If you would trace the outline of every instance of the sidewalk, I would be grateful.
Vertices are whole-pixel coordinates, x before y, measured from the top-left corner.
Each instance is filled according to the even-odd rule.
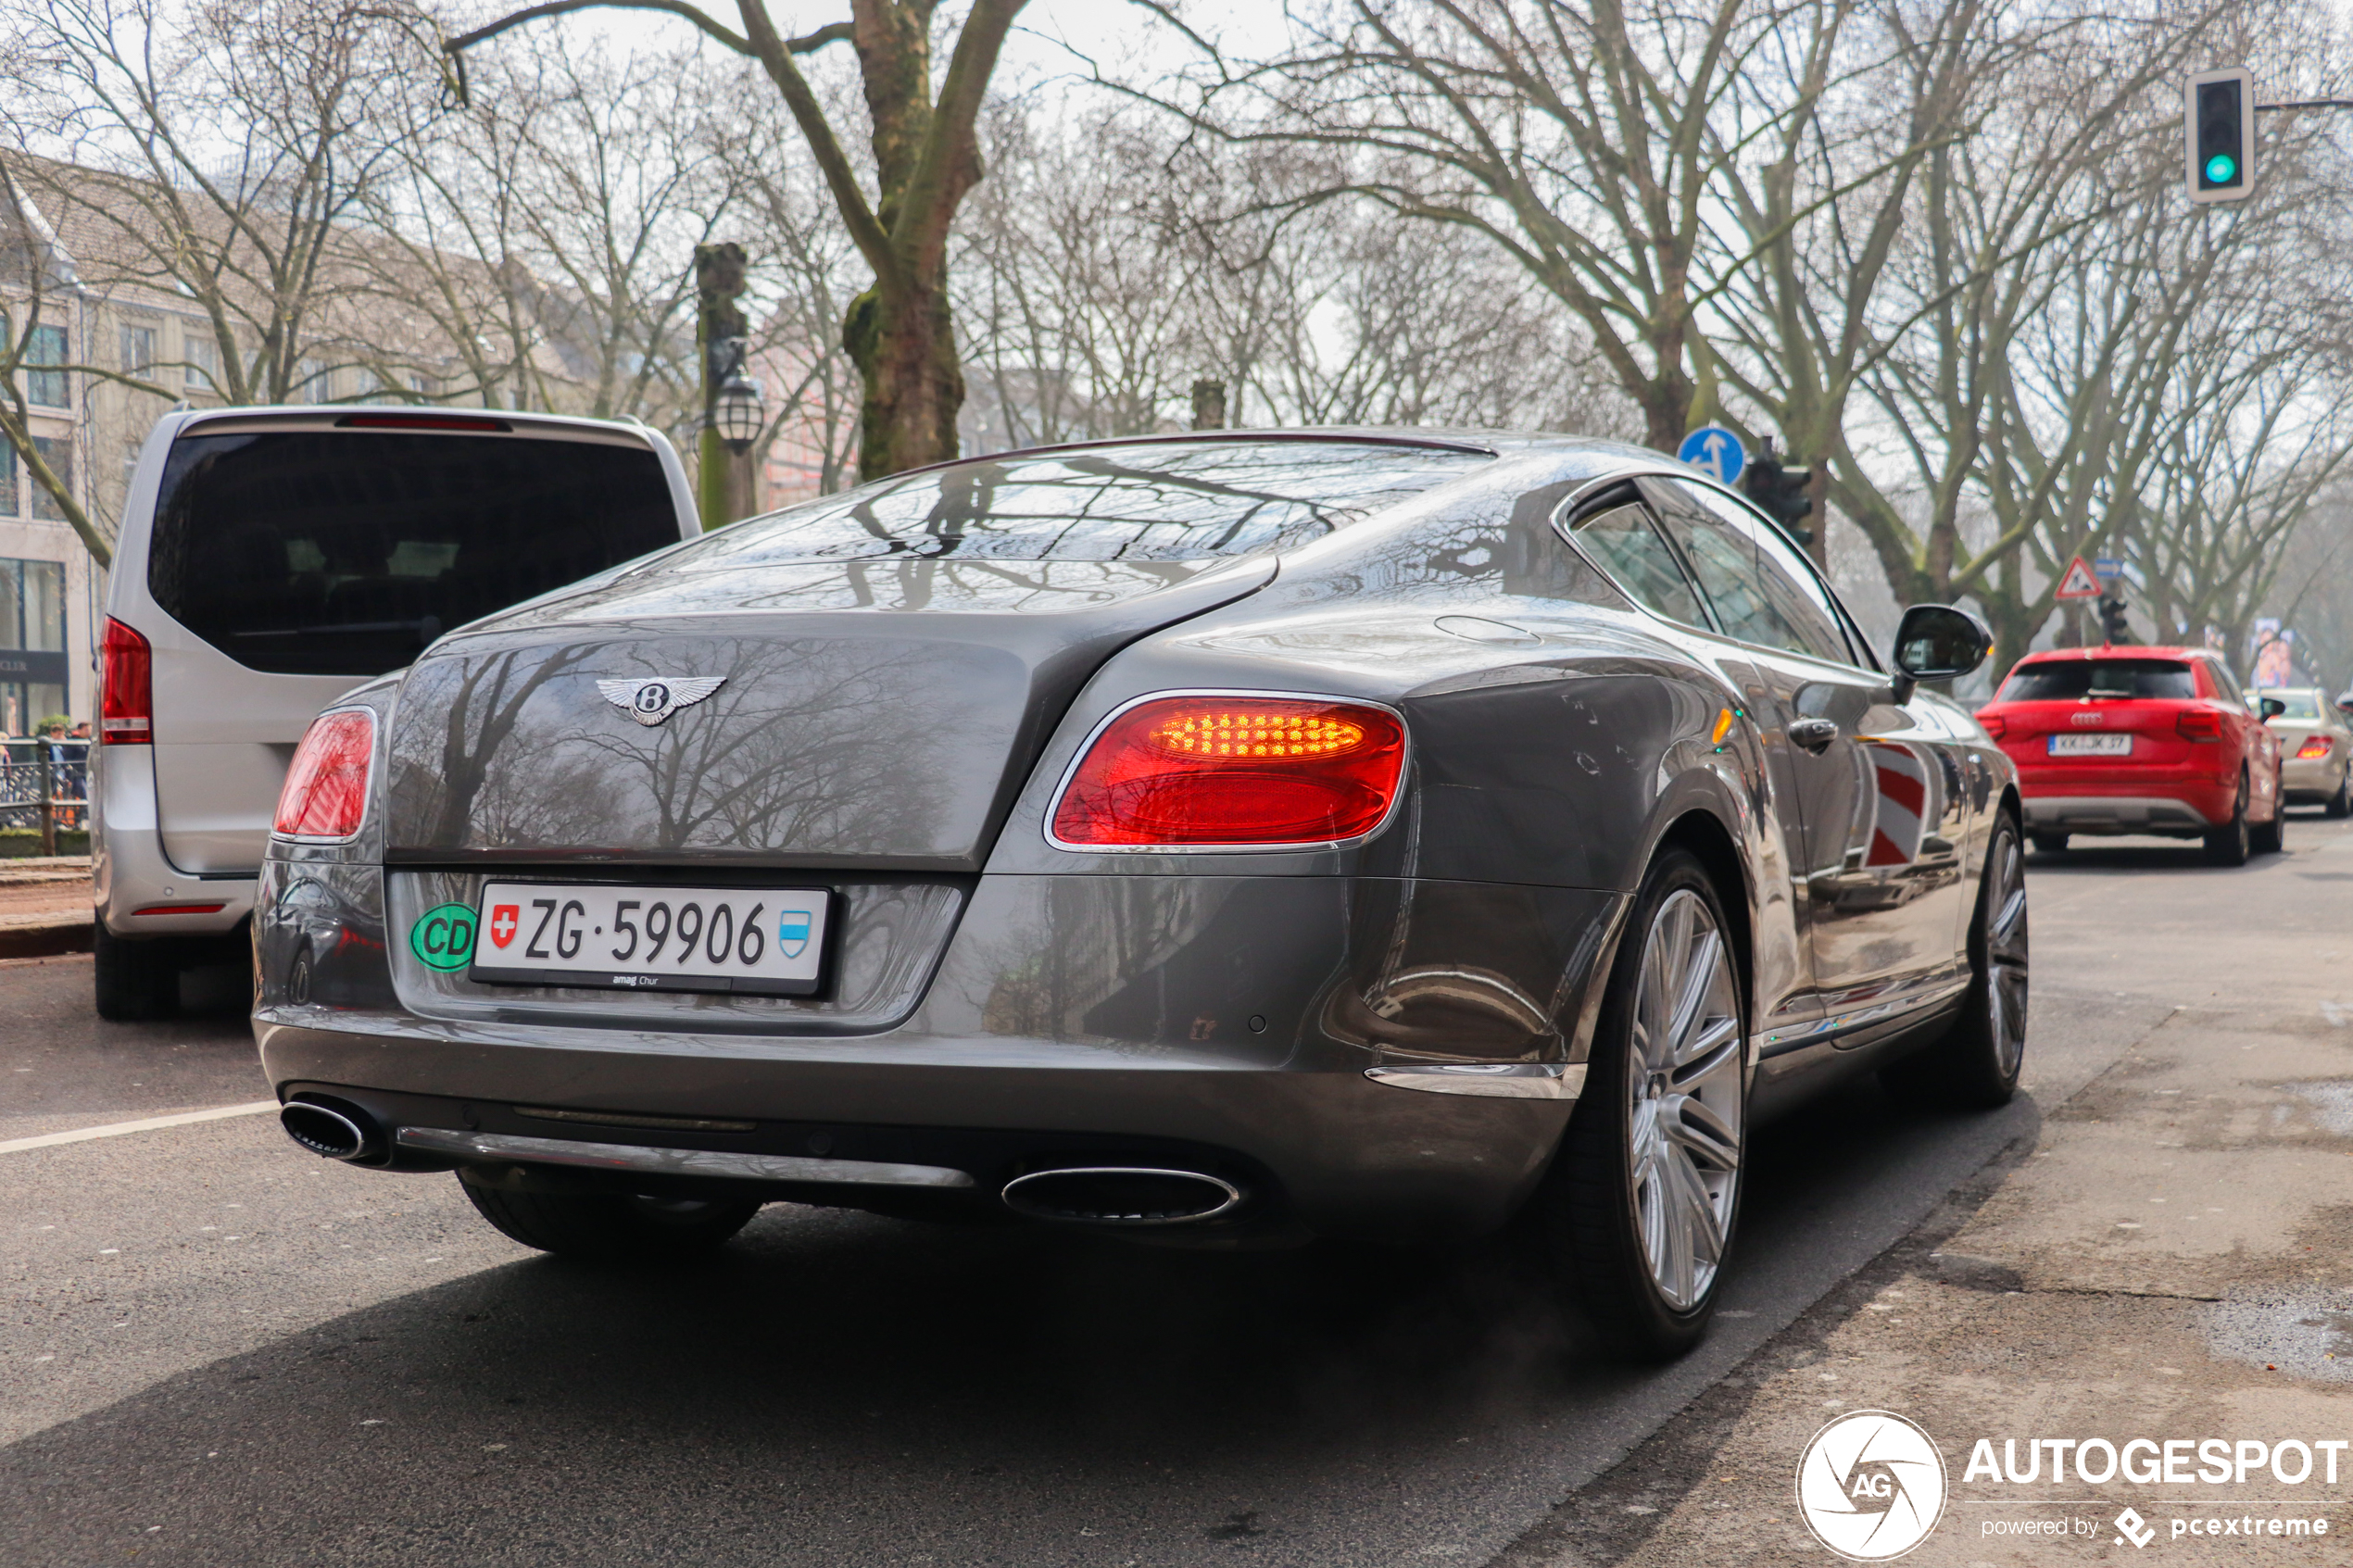
[[[0,959],[31,957],[89,950],[92,945],[93,898],[90,860],[85,855],[0,859]]]

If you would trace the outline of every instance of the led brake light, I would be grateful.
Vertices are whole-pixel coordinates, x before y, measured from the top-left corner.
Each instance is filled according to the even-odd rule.
[[[1070,847],[1216,846],[1264,847],[1331,843],[1362,836],[1385,820],[1399,790],[1404,752],[1403,724],[1385,709],[1328,699],[1209,696],[1159,697],[1141,702],[1119,714],[1098,734],[1065,784],[1051,818],[1054,840]]]
[[[286,774],[273,826],[278,834],[310,840],[348,839],[358,833],[365,815],[374,734],[373,715],[363,709],[325,713],[312,722],[299,746]]]
[[[2305,740],[2295,754],[2297,759],[2311,759],[2326,758],[2329,754],[2332,746],[2332,739],[2323,735],[2315,735]]]
[[[2217,742],[2221,738],[2222,727],[2220,714],[2209,709],[2184,709],[2177,715],[2176,731],[2182,738],[2196,743]]]
[[[152,744],[152,656],[150,644],[141,633],[109,616],[104,625],[100,646],[101,662],[99,740],[101,744]]]

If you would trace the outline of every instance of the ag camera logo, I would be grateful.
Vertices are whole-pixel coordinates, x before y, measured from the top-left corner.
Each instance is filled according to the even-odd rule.
[[[1853,1562],[1874,1562],[1895,1559],[1913,1549],[1933,1531],[1947,1500],[1947,1476],[1941,1453],[1924,1430],[1907,1419],[1882,1410],[1850,1411],[1824,1425],[1811,1439],[1801,1457],[1797,1477],[1797,1505],[1811,1532],[1830,1550]]]

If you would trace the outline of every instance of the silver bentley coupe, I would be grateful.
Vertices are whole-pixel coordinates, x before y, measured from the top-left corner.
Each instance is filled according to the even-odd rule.
[[[409,669],[356,689],[315,720],[289,771],[256,908],[257,1039],[289,1134],[314,1153],[393,1172],[454,1171],[484,1219],[527,1247],[603,1260],[668,1260],[723,1244],[771,1200],[1094,1229],[1191,1245],[1452,1241],[1514,1227],[1605,1342],[1630,1358],[1672,1357],[1705,1332],[1736,1224],[1752,1129],[1856,1073],[1954,1110],[2000,1105],[2018,1085],[2028,1003],[2026,904],[2014,768],[1962,707],[1925,687],[1975,670],[1991,638],[1960,609],[1911,608],[1884,663],[1800,550],[1740,496],[1652,452],[1567,436],[1296,430],[1135,438],[1008,453],[904,473],[668,547],[440,637]]]

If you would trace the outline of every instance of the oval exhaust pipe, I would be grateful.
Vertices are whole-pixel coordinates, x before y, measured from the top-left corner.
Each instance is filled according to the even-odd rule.
[[[1017,1212],[1042,1220],[1122,1226],[1170,1225],[1199,1223],[1223,1215],[1243,1202],[1243,1191],[1230,1183],[1202,1173],[1154,1168],[1088,1167],[1038,1171],[1014,1178],[1001,1190],[1002,1200]]]
[[[364,1113],[354,1108],[340,1110],[313,1101],[295,1100],[281,1107],[281,1125],[295,1142],[317,1155],[348,1162],[370,1160],[384,1152],[384,1139]]]

